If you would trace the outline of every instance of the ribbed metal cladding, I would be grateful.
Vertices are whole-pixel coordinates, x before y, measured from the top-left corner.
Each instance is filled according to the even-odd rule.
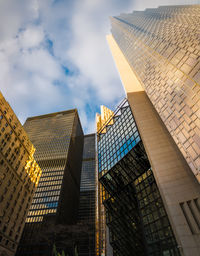
[[[34,256],[39,255],[51,255],[54,243],[60,251],[64,250],[66,254],[73,251],[73,245],[70,239],[68,244],[64,242],[69,232],[69,226],[77,222],[79,200],[81,171],[83,142],[83,133],[76,108],[72,110],[66,111],[36,117],[28,118],[24,126],[32,141],[36,148],[35,156],[43,172],[37,189],[32,202],[31,208],[28,214],[24,231],[17,253],[17,255],[30,255]]]

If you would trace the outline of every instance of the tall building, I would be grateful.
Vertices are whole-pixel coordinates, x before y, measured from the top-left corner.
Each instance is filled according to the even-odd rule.
[[[84,143],[83,156],[81,176],[80,193],[80,201],[79,206],[78,221],[77,225],[80,229],[76,239],[77,243],[78,253],[79,256],[95,256],[95,229],[96,231],[95,223],[96,197],[96,157],[95,134],[89,134],[84,136]]]
[[[98,163],[100,187],[101,201],[105,207],[106,219],[106,224],[102,219],[100,210],[100,221],[101,231],[99,235],[100,239],[99,255],[112,255],[112,252],[109,247],[109,242],[113,249],[113,255],[117,256],[152,255],[152,256],[171,255],[180,255],[177,242],[171,226],[153,173],[133,116],[129,105],[126,99],[125,99],[102,127],[97,131],[98,141]]]
[[[200,48],[199,43],[200,5],[192,6],[163,6],[156,9],[147,9],[143,11],[137,11],[130,14],[121,14],[120,16],[111,18],[112,28],[112,34],[107,37],[113,56],[121,77],[133,115],[147,155],[172,228],[181,254],[187,256],[200,254],[200,191],[199,187],[200,175],[200,159],[199,154],[200,150],[200,125],[199,121],[200,105]]]
[[[41,175],[41,170],[33,157],[35,149],[29,139],[27,134],[10,106],[1,93],[0,94],[0,168],[0,255],[5,256],[14,256],[19,241],[22,233],[26,218],[32,199],[34,193]]]
[[[151,102],[164,123],[179,149],[199,182],[200,182],[200,160],[199,156],[200,146],[199,114],[200,104],[200,58],[199,28],[200,20],[200,4],[193,6],[163,6],[156,9],[148,9],[143,12],[134,12],[131,14],[121,14],[120,16],[111,18],[113,38],[119,47],[130,66],[134,74],[140,82],[142,87],[148,96]]]
[[[106,224],[106,213],[105,208],[103,202],[103,195],[104,191],[102,185],[99,181],[99,172],[97,175],[97,192],[96,205],[97,203],[96,212],[96,256],[103,255],[111,256],[109,252],[109,244],[110,246],[109,240],[109,236]],[[103,105],[100,108],[100,115],[98,112],[96,115],[96,127],[97,133],[100,129],[101,133],[106,133],[106,129],[101,129],[103,127],[106,125],[113,124],[113,119],[109,118],[115,113]],[[100,153],[98,149],[98,144],[99,140],[97,140],[97,147],[98,159]],[[97,172],[99,170],[98,166],[97,168]],[[110,120],[108,124],[107,121]]]
[[[76,109],[71,110],[44,115],[28,118],[24,126],[32,142],[36,148],[35,157],[43,172],[32,202],[30,210],[26,219],[26,223],[16,256],[30,255],[35,256],[41,255],[48,256],[52,255],[54,244],[59,252],[63,250],[66,254],[73,255],[74,246],[70,233],[74,232],[74,225],[78,219],[78,214],[80,190],[80,185],[83,145],[83,134],[77,111]]]

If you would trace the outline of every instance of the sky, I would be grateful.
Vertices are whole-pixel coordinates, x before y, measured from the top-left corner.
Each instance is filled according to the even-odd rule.
[[[113,16],[118,15],[123,12],[131,12],[134,10],[143,10],[146,8],[155,8],[160,5],[177,4],[191,4],[200,3],[200,0],[187,0],[189,1],[180,0],[69,0],[0,0],[0,89],[22,123],[26,120],[27,117],[61,111],[77,107],[84,132],[87,133],[95,132],[95,114],[100,111],[100,105],[104,105],[114,110],[118,104],[122,101],[125,95],[120,79],[109,49],[106,39],[106,35],[110,33],[110,27],[109,16]]]

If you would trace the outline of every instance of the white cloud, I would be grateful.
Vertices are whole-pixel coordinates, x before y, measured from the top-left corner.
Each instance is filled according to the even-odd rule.
[[[31,48],[39,46],[40,44],[44,39],[44,33],[41,27],[35,26],[30,26],[32,27],[28,27],[23,31],[19,34],[19,44],[20,44],[22,48]]]
[[[25,70],[30,73],[39,75],[43,77],[46,77],[50,79],[54,80],[62,78],[61,68],[59,64],[56,59],[52,56],[51,56],[47,50],[43,49],[35,49],[31,51],[25,51],[21,53],[20,57],[19,64],[22,65]],[[46,89],[48,90],[48,84]]]
[[[73,16],[71,21],[72,35],[72,40],[73,42],[68,50],[68,55],[72,62],[79,68],[80,72],[90,80],[90,86],[96,90],[97,97],[105,104],[109,104],[117,99],[122,98],[124,94],[123,89],[112,61],[107,43],[105,37],[108,32],[109,22],[108,16],[119,12],[118,11],[130,8],[131,1],[127,1],[122,4],[118,1],[110,1],[110,3],[105,0],[96,0],[94,1],[85,0],[76,2],[76,11]]]
[[[79,110],[83,127],[88,132],[94,131],[94,124],[95,112],[102,103],[112,108],[124,97],[124,92],[108,46],[105,37],[110,29],[109,16],[118,15],[122,12],[132,12],[133,9],[143,9],[147,7],[156,7],[160,5],[188,3],[195,3],[200,1],[162,0],[156,0],[152,2],[145,0],[141,1],[137,0],[76,0],[72,1],[68,0],[27,0],[8,0],[4,1],[0,1],[0,15],[1,19],[0,26],[0,87],[6,97],[23,122],[27,116],[37,115],[77,107]]]

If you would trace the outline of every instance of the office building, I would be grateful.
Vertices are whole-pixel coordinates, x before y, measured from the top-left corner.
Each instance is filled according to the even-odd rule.
[[[188,6],[163,6],[156,9],[147,9],[143,11],[137,11],[130,14],[121,14],[120,16],[111,18],[112,28],[112,34],[107,37],[115,62],[120,74],[135,121],[147,155],[172,228],[181,254],[187,256],[200,254],[200,228],[199,224],[200,204],[200,167],[199,157],[200,135],[199,110],[200,98],[200,59],[199,34],[198,30],[200,22],[200,5]]]
[[[12,109],[1,93],[0,94],[0,168],[0,255],[7,256],[14,256],[22,233],[28,211],[31,204],[32,198],[39,181],[41,174],[41,170],[33,157],[35,149],[30,141],[28,136]]]
[[[80,195],[80,199],[78,217],[78,222],[77,224],[80,228],[79,232],[77,235],[76,242],[79,256],[95,256],[95,231],[96,229],[95,224],[96,194],[96,161],[95,138],[95,134],[89,134],[84,136],[84,146],[83,153],[82,170],[81,174]]]
[[[101,255],[105,255],[110,256],[109,251],[110,247],[108,229],[106,225],[106,213],[105,208],[103,202],[103,189],[102,185],[99,181],[99,173],[97,173],[97,192],[96,205],[97,203],[96,212],[96,254],[97,256]],[[100,114],[96,112],[96,127],[97,133],[100,129],[102,133],[106,133],[106,129],[102,129],[100,128],[104,127],[108,120],[110,120],[110,124],[113,124],[113,120],[109,118],[112,116],[114,112],[102,105],[101,104],[100,110]],[[98,150],[97,148],[97,153],[99,157],[99,155]],[[99,170],[98,166],[97,168],[97,172]],[[97,141],[97,147],[98,145],[98,139]]]
[[[76,108],[71,110],[65,111],[39,116],[28,118],[24,125],[24,127],[36,149],[35,157],[43,172],[26,219],[26,223],[16,256],[30,255],[35,256],[41,255],[45,256],[52,255],[54,246],[58,252],[64,251],[65,254],[74,255],[74,245],[70,235],[74,230],[74,224],[77,223],[78,216],[80,189],[81,168],[82,164],[83,142],[83,133]]]
[[[134,12],[131,14],[122,14],[118,17],[111,18],[113,37],[129,64],[133,72],[140,82],[154,107],[164,123],[179,149],[199,182],[200,182],[200,161],[199,157],[200,143],[199,119],[200,99],[200,62],[199,25],[200,19],[199,15],[200,9],[200,4],[193,6],[165,6],[154,9],[148,9],[143,12]]]
[[[97,133],[98,139],[98,158],[99,180],[102,186],[101,187],[102,202],[105,208],[106,216],[106,224],[101,222],[100,216],[100,226],[104,224],[104,235],[101,228],[100,238],[106,243],[99,242],[103,248],[99,248],[99,255],[109,255],[109,242],[113,249],[113,255],[119,256],[150,255],[154,256],[169,255],[180,255],[177,243],[171,226],[156,182],[146,153],[128,102],[126,98],[100,129]],[[108,234],[106,229],[110,230]]]

